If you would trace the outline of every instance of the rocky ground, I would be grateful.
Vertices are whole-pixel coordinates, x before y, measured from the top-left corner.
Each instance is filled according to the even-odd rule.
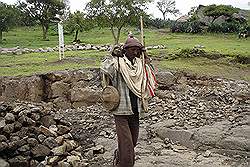
[[[220,79],[211,80],[203,79],[193,80],[185,78],[179,78],[178,84],[165,86],[159,84],[160,88],[157,92],[157,96],[150,101],[150,112],[141,115],[140,126],[140,135],[138,144],[136,148],[136,163],[135,167],[164,167],[169,166],[173,167],[182,166],[212,166],[216,167],[229,166],[245,167],[249,166],[250,161],[249,157],[250,153],[250,111],[249,86],[246,82],[238,81],[228,81]],[[76,140],[80,142],[84,149],[82,151],[85,158],[89,160],[89,166],[93,167],[104,166],[111,166],[113,154],[113,151],[116,147],[116,139],[114,123],[112,116],[99,105],[89,107],[76,110],[70,110],[59,112],[72,122],[73,127],[72,133]]]
[[[198,77],[190,75],[175,75],[177,79],[173,82],[170,81],[169,73],[159,74],[159,88],[156,92],[157,96],[150,100],[149,105],[150,109],[148,113],[141,114],[140,125],[140,134],[138,144],[136,148],[136,162],[135,167],[188,167],[208,166],[219,167],[250,167],[250,86],[247,82],[241,81],[234,81],[216,78]],[[45,135],[45,140],[52,140],[65,139],[64,144],[56,144],[52,146],[45,142],[37,140],[43,145],[56,151],[55,147],[63,147],[65,144],[77,142],[77,146],[73,144],[74,148],[63,152],[63,154],[56,155],[54,151],[45,153],[37,159],[36,154],[42,154],[35,151],[34,146],[30,148],[33,152],[28,157],[36,159],[33,161],[41,166],[46,163],[51,166],[56,166],[57,162],[61,164],[75,166],[104,167],[111,167],[114,149],[116,148],[116,137],[113,117],[99,104],[73,109],[50,110],[44,114],[47,107],[41,104],[42,109],[30,109],[29,113],[41,111],[41,117],[28,116],[32,119],[38,118],[39,124],[33,124],[31,120],[30,124],[38,128],[38,134],[43,133],[48,131],[54,134],[53,138]],[[14,118],[5,113],[1,115],[1,124],[0,128],[5,129],[4,134],[1,130],[2,139],[5,143],[12,140],[14,135],[9,132],[7,127],[15,121],[19,121],[21,114],[14,114]],[[48,114],[52,115],[55,122],[39,121],[44,116],[49,119]],[[22,113],[17,107],[25,104],[21,103],[16,103],[13,112]],[[8,161],[10,158],[6,156],[5,151],[0,149],[1,157]],[[17,148],[17,153],[23,154],[23,149],[28,148],[19,146],[23,148]],[[68,130],[63,134],[60,129]],[[83,163],[74,163],[79,160]],[[31,135],[34,139],[37,136]],[[164,78],[169,78],[165,82]],[[0,145],[2,149],[6,148]],[[5,139],[3,135],[7,136]]]

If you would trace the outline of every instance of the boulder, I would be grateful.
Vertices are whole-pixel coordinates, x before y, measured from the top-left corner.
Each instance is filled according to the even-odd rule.
[[[78,71],[74,71],[72,75],[73,76],[71,81],[74,83],[74,82],[83,81],[91,81],[89,80],[93,79],[94,75],[93,72],[84,70],[76,70]]]
[[[41,125],[39,128],[40,132],[44,134],[45,136],[50,137],[51,136],[56,137],[57,136],[56,132],[54,132],[47,128]]]
[[[5,119],[0,117],[0,129],[4,128],[6,124]]]
[[[38,145],[33,148],[32,148],[31,152],[34,157],[44,157],[49,155],[50,153],[50,149],[47,147],[41,144],[38,144]]]
[[[231,135],[224,138],[216,144],[220,148],[232,150],[246,151],[250,151],[250,126],[246,125],[244,125],[232,129],[227,133],[231,134]]]
[[[41,117],[40,121],[42,125],[49,128],[51,125],[55,125],[56,123],[53,116],[51,115],[46,115],[42,117]]]
[[[35,147],[39,142],[38,143],[37,139],[33,138],[29,138],[28,137],[27,142],[31,147]]]
[[[60,156],[65,154],[66,152],[67,146],[65,142],[63,145],[56,147],[51,150],[54,156]]]
[[[56,108],[65,109],[71,108],[71,104],[69,100],[67,98],[61,97],[59,97],[55,99],[54,98],[53,102]]]
[[[45,76],[49,81],[54,82],[63,80],[64,81],[68,81],[71,77],[68,71],[55,71],[57,72],[53,72],[45,74]]]
[[[167,128],[169,128],[174,126],[176,122],[176,120],[172,119],[168,119],[154,124],[150,126],[152,127],[152,128],[156,130],[160,128],[164,128],[162,127]]]
[[[15,157],[8,160],[8,161],[11,167],[22,167],[29,166],[29,159],[25,157],[21,156],[17,156]]]
[[[28,83],[28,95],[27,100],[34,102],[40,102],[42,101],[44,97],[44,92],[45,94],[44,89],[44,82],[40,77],[36,76],[33,76],[29,78]]]
[[[74,167],[78,167],[78,164],[80,161],[81,160],[79,156],[75,156],[71,155],[72,156],[67,156],[67,162],[69,163]]]
[[[0,135],[0,142],[6,142],[7,140],[6,136],[2,135]]]
[[[6,124],[4,128],[3,129],[4,132],[9,134],[13,132],[14,130],[14,124]]]
[[[62,97],[66,97],[68,96],[69,84],[65,83],[61,81],[60,81],[53,83],[51,86],[52,94],[52,98]]]
[[[10,164],[3,159],[1,157],[0,160],[1,167],[10,167]]]
[[[82,102],[86,104],[86,105],[90,105],[95,103],[99,101],[100,101],[100,97],[101,93],[100,91],[96,91],[92,89],[88,88],[79,88],[77,89],[72,89],[71,92],[71,102]]]
[[[58,132],[56,132],[60,135],[62,135],[67,133],[72,129],[68,127],[63,125],[58,125]]]
[[[5,80],[3,83],[4,90],[2,94],[3,98],[6,100],[17,99],[18,96],[17,95],[18,89],[17,89],[19,86],[19,81],[15,80]],[[24,89],[23,92],[20,93],[23,93],[26,91]]]
[[[5,117],[4,118],[6,123],[11,123],[15,121],[15,117],[14,114],[10,113],[7,113]]]
[[[170,139],[171,141],[179,143],[189,148],[193,148],[194,146],[193,147],[193,142],[191,138],[192,138],[193,134],[193,132],[186,130],[176,130],[168,128],[161,127],[163,128],[158,128],[156,131],[157,135],[163,140]]]
[[[225,121],[221,122],[219,122],[214,124],[210,126],[207,125],[202,127],[198,128],[194,133],[193,139],[197,142],[201,144],[199,145],[214,146],[218,144],[216,143],[219,143],[229,128],[229,122]]]
[[[177,78],[170,72],[160,72],[156,75],[157,81],[158,83],[160,88],[163,89],[165,88],[166,89],[170,88],[172,85],[176,83]]]
[[[46,138],[43,142],[43,146],[44,145],[50,148],[51,149],[58,146],[58,144],[56,140],[54,139],[56,138],[50,137]]]

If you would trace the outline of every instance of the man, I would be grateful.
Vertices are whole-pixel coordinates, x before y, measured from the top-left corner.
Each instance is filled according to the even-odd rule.
[[[122,51],[113,51],[112,56],[104,61],[101,69],[105,76],[104,78],[105,82],[116,87],[118,89],[120,96],[120,103],[116,110],[113,113],[115,121],[117,135],[118,141],[118,148],[115,152],[113,165],[116,167],[133,167],[135,162],[135,156],[134,147],[136,146],[139,132],[139,114],[141,107],[140,99],[146,99],[150,94],[149,86],[154,89],[156,85],[149,85],[154,81],[146,76],[152,76],[153,72],[151,70],[149,75],[145,75],[148,73],[142,69],[144,69],[142,61],[139,57],[141,56],[143,50],[143,46],[137,39],[132,36],[129,36],[124,45]],[[148,82],[144,82],[147,80],[148,78]],[[146,107],[144,104],[144,110]]]

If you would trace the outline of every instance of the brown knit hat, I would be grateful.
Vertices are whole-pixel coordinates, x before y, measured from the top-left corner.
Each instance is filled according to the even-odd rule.
[[[128,37],[123,47],[124,49],[135,46],[136,47],[143,48],[143,46],[137,38],[133,37]]]

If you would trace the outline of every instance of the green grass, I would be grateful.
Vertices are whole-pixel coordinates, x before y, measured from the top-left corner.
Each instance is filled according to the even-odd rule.
[[[0,55],[0,76],[17,76],[21,75],[28,76],[28,75],[44,73],[52,71],[78,69],[90,67],[100,67],[101,58],[103,58],[108,52],[90,51],[69,51],[65,53],[65,59],[59,62],[58,54],[57,52],[43,53],[32,53],[21,55]],[[216,60],[211,60],[206,58],[198,57],[194,57],[196,58],[170,60],[154,61],[158,68],[162,70],[166,69],[175,70],[183,70],[187,71],[201,75],[207,75],[218,76],[228,78],[250,81],[250,70],[249,66],[245,65],[235,64],[237,65],[229,65],[229,58],[225,58]]]
[[[250,81],[250,70],[249,66],[245,65],[238,64],[234,65],[229,65],[228,60],[229,62],[228,58],[224,58],[216,60],[207,59],[207,58],[196,57],[194,58],[183,59],[169,60],[164,60],[162,61],[158,64],[159,68],[164,69],[187,71],[201,75],[218,76],[220,77],[233,79]]]
[[[225,35],[221,34],[206,34],[202,35],[198,34],[176,34],[168,33],[166,34],[158,34],[154,37],[153,36],[149,39],[148,43],[151,44],[155,43],[156,44],[163,44],[167,47],[166,51],[170,53],[177,52],[181,49],[189,48],[193,48],[197,44],[201,45],[205,47],[204,50],[208,52],[218,52],[222,54],[237,55],[245,55],[250,56],[250,41],[248,40],[241,40],[237,39],[237,36],[232,34]],[[156,42],[152,42],[155,37]]]
[[[59,60],[57,52],[41,53],[32,53],[21,55],[1,55],[0,58],[0,76],[8,76],[29,75],[36,73],[36,74],[59,70],[74,69],[84,68],[91,67],[99,67],[100,65],[100,60],[105,54],[104,52],[90,51],[79,52],[73,51],[68,51],[70,52],[65,52],[65,59],[61,61]]]

